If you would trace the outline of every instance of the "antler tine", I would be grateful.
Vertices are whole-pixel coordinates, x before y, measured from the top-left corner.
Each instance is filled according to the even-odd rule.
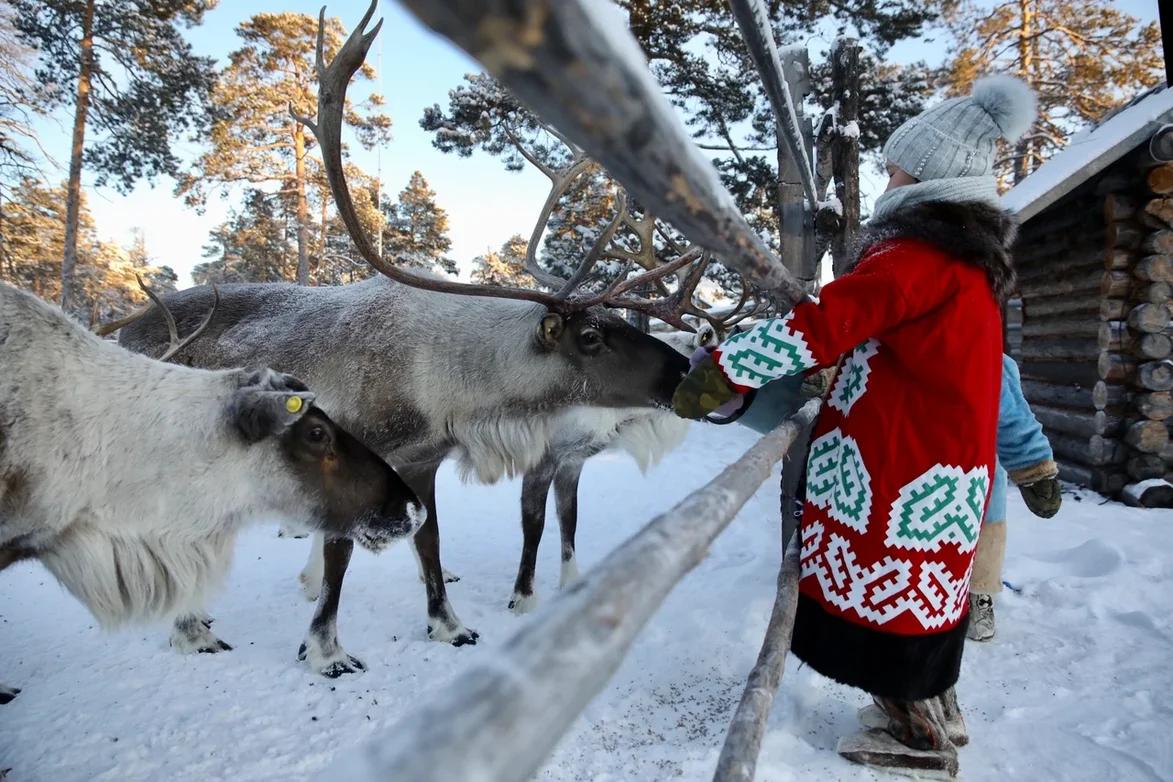
[[[213,283],[212,287],[213,297],[213,304],[205,318],[194,331],[181,341],[175,343],[158,358],[162,361],[167,361],[189,345],[203,333],[212,321],[218,309],[220,302],[219,288]],[[157,302],[163,309],[165,314],[170,314],[161,302]]]
[[[140,275],[136,274],[137,281],[140,288],[148,297],[161,311],[165,320],[169,334],[169,344],[173,350],[180,342],[176,320],[168,307],[164,304],[159,296],[148,286]]]
[[[628,213],[628,206],[625,192],[621,191],[617,197],[616,212],[612,219],[597,238],[588,254],[573,275],[567,279],[556,295],[560,299],[567,299],[585,281],[601,257]]]
[[[420,289],[446,293],[524,300],[538,303],[556,311],[563,311],[583,308],[580,304],[561,301],[551,294],[536,290],[460,283],[414,274],[385,261],[374,248],[358,217],[342,163],[342,126],[347,88],[353,76],[362,65],[370,48],[382,25],[381,19],[369,33],[363,31],[373,16],[379,0],[372,0],[367,12],[328,65],[323,62],[319,74],[317,121],[299,115],[290,107],[291,116],[306,126],[314,135],[320,147],[323,163],[338,212],[353,242],[365,260],[382,274],[399,283]],[[324,41],[325,11],[324,6],[319,18],[319,41]]]

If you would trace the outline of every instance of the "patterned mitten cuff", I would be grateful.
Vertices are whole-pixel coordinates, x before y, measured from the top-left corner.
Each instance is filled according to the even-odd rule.
[[[1039,481],[1052,479],[1058,477],[1058,469],[1056,463],[1051,459],[1047,459],[1034,465],[1014,470],[1008,471],[1009,479],[1017,486],[1028,486]]]

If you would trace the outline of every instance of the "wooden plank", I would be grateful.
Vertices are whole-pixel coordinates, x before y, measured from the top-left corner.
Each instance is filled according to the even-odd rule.
[[[1063,480],[1085,486],[1095,491],[1108,496],[1115,496],[1127,485],[1128,477],[1126,473],[1116,471],[1070,463],[1059,463],[1059,477]]]
[[[1043,427],[1055,453],[1065,460],[1091,466],[1101,466],[1125,463],[1129,455],[1127,447],[1120,441],[1097,435],[1089,437],[1073,436],[1060,431]]]
[[[1022,360],[1020,364],[1021,373],[1024,378],[1048,382],[1061,385],[1070,384],[1092,387],[1100,379],[1095,362],[1047,361]]]
[[[1133,406],[1140,414],[1151,420],[1163,421],[1173,415],[1173,396],[1168,392],[1153,392],[1149,393],[1136,394],[1133,398]]]
[[[1163,195],[1168,195],[1173,194],[1173,163],[1166,163],[1149,170],[1145,177],[1145,181],[1150,191],[1156,194]]]
[[[1100,332],[1100,320],[1090,318],[1050,318],[1032,316],[1024,321],[1022,331],[1024,338],[1053,336],[1066,337],[1097,337]]]
[[[1107,413],[1103,411],[1091,411],[1083,412],[1032,403],[1031,408],[1039,422],[1047,429],[1079,437],[1089,438],[1095,435],[1103,435],[1114,436],[1120,433],[1125,420],[1120,416]]]
[[[1092,392],[1093,406],[1098,410],[1111,410],[1118,409],[1127,404],[1130,398],[1130,392],[1126,386],[1107,383],[1101,380],[1095,383]]]
[[[767,477],[802,427],[812,420],[820,405],[815,400],[756,444],[715,479],[654,520],[611,553],[576,584],[545,605],[504,644],[431,695],[395,725],[381,731],[368,768],[372,778],[418,782],[454,782],[460,780],[530,781],[559,739],[617,670],[633,641],[675,585],[707,556],[712,543]]]
[[[1090,411],[1095,409],[1095,403],[1094,394],[1091,388],[1072,385],[1054,384],[1032,380],[1024,379],[1021,384],[1024,395],[1033,407],[1037,405],[1047,405],[1072,409]]]
[[[1165,461],[1157,454],[1138,454],[1131,457],[1126,464],[1126,473],[1136,481],[1163,477],[1167,469]]]
[[[1168,428],[1164,421],[1142,420],[1131,424],[1125,431],[1124,440],[1129,446],[1143,453],[1160,453],[1169,443],[1169,437]]]
[[[1173,227],[1173,198],[1158,198],[1149,201],[1144,208],[1145,213],[1155,218],[1161,223],[1167,226]]]
[[[1148,255],[1138,261],[1133,269],[1133,273],[1140,279],[1152,282],[1173,282],[1173,258],[1168,255]]]
[[[1034,297],[1023,300],[1022,310],[1024,319],[1061,316],[1088,315],[1094,318],[1099,312],[1101,308],[1101,299],[1098,292],[1080,296]]]
[[[1152,391],[1168,391],[1173,390],[1173,360],[1165,359],[1140,364],[1132,381],[1135,386]]]
[[[1147,254],[1162,255],[1169,255],[1173,254],[1173,230],[1163,230],[1150,233],[1141,243],[1140,247],[1143,252]]]
[[[1048,361],[1069,360],[1095,362],[1101,354],[1098,339],[1089,337],[1068,339],[1059,337],[1032,337],[1024,335],[1020,358],[1024,361]]]
[[[1132,483],[1125,486],[1121,494],[1121,499],[1127,504],[1134,507],[1149,508],[1173,508],[1173,483],[1163,479],[1159,481],[1155,480]]]

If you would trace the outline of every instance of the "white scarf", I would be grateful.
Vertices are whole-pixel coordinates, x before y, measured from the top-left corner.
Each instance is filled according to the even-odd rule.
[[[995,177],[990,176],[935,179],[895,188],[884,193],[877,199],[869,223],[878,221],[901,209],[925,202],[983,202],[999,208],[1000,204]]]

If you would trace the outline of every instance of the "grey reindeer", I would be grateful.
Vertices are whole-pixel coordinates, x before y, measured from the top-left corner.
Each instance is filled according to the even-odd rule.
[[[58,308],[0,282],[0,525],[0,571],[22,559],[36,559],[105,626],[179,617],[193,636],[207,629],[196,614],[209,591],[219,585],[230,564],[235,539],[242,527],[278,514],[376,551],[415,532],[424,521],[424,505],[389,465],[314,405],[315,396],[297,379],[268,369],[209,371],[176,366],[131,353],[84,330]],[[327,673],[357,663],[340,649],[331,611],[317,611],[304,644],[314,668]],[[0,704],[11,700],[20,690],[0,686]]]
[[[320,58],[318,120],[303,119],[316,135],[339,213],[361,255],[384,276],[335,288],[312,288],[283,284],[223,285],[222,303],[203,336],[176,354],[175,360],[206,368],[260,362],[298,374],[313,385],[321,405],[392,463],[425,502],[429,517],[413,539],[427,596],[428,638],[460,645],[476,642],[478,635],[461,622],[448,599],[440,553],[434,476],[445,457],[456,456],[465,472],[487,482],[533,469],[546,454],[560,414],[573,406],[665,409],[689,362],[675,350],[629,325],[608,308],[636,309],[684,329],[683,312],[698,313],[691,299],[711,259],[697,248],[687,248],[673,261],[635,276],[622,275],[599,293],[581,293],[580,286],[590,279],[600,254],[593,250],[558,292],[470,285],[412,273],[382,259],[362,230],[344,176],[341,155],[341,117],[347,83],[364,58],[376,31],[362,35],[375,3],[327,68]],[[122,345],[155,356],[165,345],[163,319],[154,311],[121,331]],[[166,304],[186,329],[207,309],[212,291],[199,287],[167,296]],[[332,563],[337,542],[322,542],[325,563],[319,608],[327,596],[337,599],[345,569]],[[655,299],[631,291],[657,288],[672,274],[680,283],[672,294]]]

